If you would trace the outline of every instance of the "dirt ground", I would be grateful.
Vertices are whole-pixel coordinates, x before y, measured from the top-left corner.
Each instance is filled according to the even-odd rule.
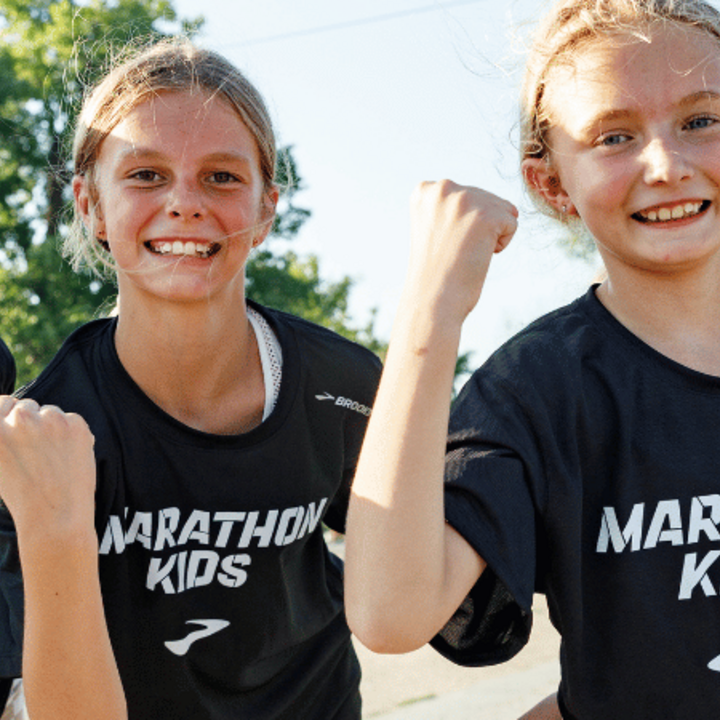
[[[463,720],[463,707],[474,720],[516,718],[549,694],[556,691],[559,680],[559,635],[550,623],[544,596],[535,596],[533,631],[529,643],[514,659],[501,665],[483,668],[466,668],[454,665],[428,646],[400,657],[374,654],[356,641],[356,647],[363,671],[361,690],[363,697],[363,718],[425,718],[439,720],[444,717]]]

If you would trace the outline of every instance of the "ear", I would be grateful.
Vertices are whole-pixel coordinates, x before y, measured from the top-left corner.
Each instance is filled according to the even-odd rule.
[[[577,212],[569,196],[563,187],[557,171],[547,159],[543,158],[526,158],[521,165],[522,172],[527,185],[558,213],[562,215],[577,215]]]
[[[104,239],[106,235],[105,223],[99,207],[92,199],[88,180],[86,176],[74,175],[72,183],[72,187],[76,211],[80,216],[87,231],[100,239]]]
[[[272,228],[275,216],[277,204],[279,199],[279,191],[277,186],[273,185],[270,190],[265,193],[261,201],[260,216],[260,225],[253,239],[252,244],[253,248],[258,247],[265,239],[270,232]]]

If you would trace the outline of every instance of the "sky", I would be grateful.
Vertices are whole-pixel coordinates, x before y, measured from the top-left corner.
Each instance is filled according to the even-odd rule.
[[[354,281],[349,302],[354,326],[365,326],[375,309],[375,336],[388,340],[405,273],[409,247],[409,196],[418,181],[447,179],[484,188],[514,202],[521,211],[519,229],[509,248],[494,259],[479,305],[465,323],[460,351],[472,353],[471,366],[478,366],[498,346],[534,318],[583,294],[597,272],[597,264],[572,258],[560,246],[563,228],[537,214],[524,192],[518,167],[517,136],[517,101],[527,39],[545,5],[537,0],[369,0],[342,4],[334,0],[172,0],[181,17],[205,16],[205,25],[196,42],[225,55],[248,75],[266,99],[282,146],[291,144],[304,185],[294,200],[313,214],[291,245],[271,239],[278,252],[290,247],[300,255],[317,254],[322,277],[332,282],[349,275]]]

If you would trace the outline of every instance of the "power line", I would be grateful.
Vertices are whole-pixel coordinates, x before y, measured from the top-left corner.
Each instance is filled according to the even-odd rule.
[[[230,47],[234,46],[249,47],[312,35],[346,29],[383,22],[428,12],[447,9],[453,7],[464,5],[474,4],[482,0],[456,0],[442,4],[436,3],[429,5],[400,11],[321,26],[269,36],[243,42],[227,44],[222,47]]]

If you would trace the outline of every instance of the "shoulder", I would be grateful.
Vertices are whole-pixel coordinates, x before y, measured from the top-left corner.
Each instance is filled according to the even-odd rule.
[[[592,288],[588,293],[568,305],[551,312],[534,321],[501,347],[490,359],[487,364],[488,370],[505,377],[514,374],[525,377],[536,372],[544,373],[555,368],[562,371],[575,362],[582,362],[584,357],[595,352],[602,339],[597,316],[599,304]]]
[[[5,394],[9,394],[13,392],[16,378],[16,369],[13,357],[5,343],[0,338],[0,393]]]
[[[363,346],[319,325],[294,315],[252,303],[252,306],[264,316],[278,335],[284,355],[288,355],[287,360],[291,363],[296,352],[297,358],[310,372],[334,372],[341,371],[344,375],[355,373],[377,384],[382,368],[381,362],[375,354]]]
[[[90,398],[100,362],[99,347],[103,340],[111,337],[115,324],[114,318],[93,321],[80,327],[69,336],[47,366],[37,378],[22,388],[18,394],[23,397],[30,397],[41,403],[55,404],[68,411],[77,411],[84,401],[96,402],[97,398]]]
[[[461,427],[478,422],[481,417],[514,424],[521,420],[541,415],[540,421],[547,422],[546,412],[561,415],[570,411],[583,398],[583,388],[595,373],[616,375],[620,363],[625,362],[622,351],[607,342],[608,332],[614,332],[613,320],[603,317],[607,312],[600,305],[592,288],[586,294],[570,304],[545,315],[529,325],[497,350],[468,380],[453,408],[453,425]]]

